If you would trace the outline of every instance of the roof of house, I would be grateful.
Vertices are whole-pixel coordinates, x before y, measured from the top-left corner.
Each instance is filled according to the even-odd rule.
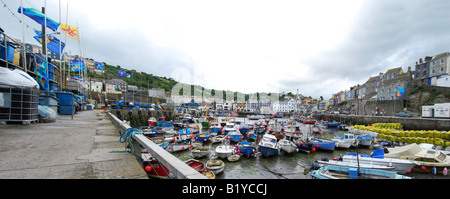
[[[439,54],[435,56],[432,60],[433,61],[440,59],[446,56],[449,56],[450,54],[449,52],[446,52]]]

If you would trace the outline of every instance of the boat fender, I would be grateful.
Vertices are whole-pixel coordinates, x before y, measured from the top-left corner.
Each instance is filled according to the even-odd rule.
[[[324,158],[321,159],[322,161],[329,162],[329,159],[324,157]]]

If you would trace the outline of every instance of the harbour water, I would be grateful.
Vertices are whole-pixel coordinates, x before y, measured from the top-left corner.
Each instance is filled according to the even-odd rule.
[[[305,168],[309,168],[315,160],[321,160],[325,158],[331,160],[334,158],[339,158],[340,154],[345,154],[349,152],[357,152],[360,154],[370,154],[375,150],[371,147],[367,148],[359,148],[341,149],[337,148],[332,151],[323,151],[317,150],[308,154],[301,152],[294,152],[291,154],[287,154],[283,152],[276,156],[265,157],[259,153],[248,158],[243,155],[237,162],[232,162],[225,160],[225,168],[223,173],[217,175],[215,179],[312,179],[310,175],[304,175],[303,172]],[[348,131],[342,131],[335,128],[328,128],[320,123],[321,133],[320,131],[320,136],[324,138],[334,138],[334,136],[341,136]],[[418,179],[445,179],[450,177],[440,174],[435,175],[428,173],[413,172],[405,175]],[[187,150],[171,153],[182,161],[194,158],[188,149]],[[207,144],[211,146],[209,155],[197,160],[199,160],[205,163],[210,159],[215,159],[214,151],[217,146],[219,146],[219,143]],[[300,126],[301,133],[308,133],[311,125],[298,123]],[[244,122],[243,118],[237,118],[234,120]],[[285,119],[278,119],[278,122],[288,121]],[[201,131],[206,132],[207,128]]]

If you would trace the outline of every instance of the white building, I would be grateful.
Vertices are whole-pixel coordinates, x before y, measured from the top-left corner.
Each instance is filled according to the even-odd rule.
[[[101,92],[101,90],[102,92],[103,82],[94,81],[90,81],[90,83],[88,85],[89,89],[94,92]]]
[[[443,76],[442,76],[438,79],[436,81],[436,86],[446,87],[450,87],[450,79],[449,75],[445,75]]]
[[[276,112],[298,112],[299,110],[299,106],[298,108],[299,103],[296,101],[292,99],[288,101],[275,102],[273,105],[273,111]]]

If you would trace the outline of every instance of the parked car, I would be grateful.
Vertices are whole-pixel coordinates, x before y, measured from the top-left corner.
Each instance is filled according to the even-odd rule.
[[[413,117],[411,115],[407,113],[402,111],[402,112],[397,113],[396,116],[399,117]]]
[[[348,111],[341,111],[340,114],[349,115],[350,115],[350,112]]]

